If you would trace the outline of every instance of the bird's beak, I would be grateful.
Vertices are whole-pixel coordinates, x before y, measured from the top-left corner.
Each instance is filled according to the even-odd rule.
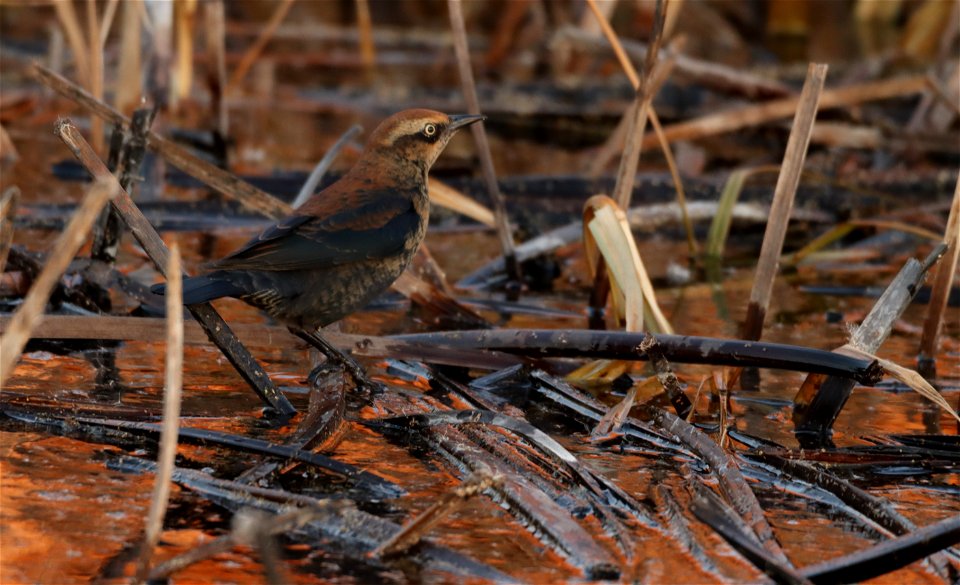
[[[451,132],[460,128],[474,123],[486,119],[486,116],[480,115],[449,115],[450,123],[448,127]]]

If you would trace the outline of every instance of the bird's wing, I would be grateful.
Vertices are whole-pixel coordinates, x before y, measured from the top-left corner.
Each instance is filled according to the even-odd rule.
[[[360,205],[322,217],[311,215],[294,215],[267,229],[234,253],[213,264],[216,269],[247,269],[277,271],[315,269],[397,254],[402,251],[409,237],[416,232],[420,220],[409,197],[394,193],[385,193],[381,196],[369,198]]]

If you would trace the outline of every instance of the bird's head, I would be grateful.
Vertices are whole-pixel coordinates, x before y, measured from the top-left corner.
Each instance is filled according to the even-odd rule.
[[[399,174],[406,176],[416,175],[424,178],[452,136],[461,128],[484,119],[482,115],[449,115],[428,109],[412,109],[397,113],[380,123],[371,135],[367,143],[362,160],[386,167],[382,170],[392,169]]]

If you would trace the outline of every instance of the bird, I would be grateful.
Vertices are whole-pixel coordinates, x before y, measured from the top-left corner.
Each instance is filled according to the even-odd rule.
[[[410,109],[395,114],[382,121],[371,134],[357,162],[342,178],[314,195],[291,215],[266,229],[231,254],[211,264],[209,273],[183,279],[183,303],[189,306],[225,297],[237,298],[265,312],[317,346],[314,334],[321,328],[354,313],[389,287],[404,272],[424,237],[429,219],[428,172],[456,131],[486,118],[480,115],[450,115],[427,109]],[[165,285],[152,286],[153,293],[164,295]]]

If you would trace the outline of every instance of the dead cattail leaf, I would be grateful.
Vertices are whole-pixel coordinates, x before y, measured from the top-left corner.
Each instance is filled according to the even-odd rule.
[[[939,392],[916,371],[899,365],[891,361],[876,356],[866,351],[861,350],[850,344],[846,344],[833,351],[843,354],[863,359],[876,360],[885,373],[897,379],[925,398],[938,406],[960,422],[960,417]]]
[[[706,250],[706,256],[716,258],[722,258],[733,215],[733,210],[748,178],[759,173],[778,172],[779,166],[763,166],[746,169],[740,169],[732,172],[725,183],[720,196],[717,210],[708,232]]]
[[[672,333],[673,329],[663,314],[656,301],[655,291],[640,257],[626,216],[611,198],[602,195],[592,197],[584,207],[592,209],[592,219],[587,220],[585,211],[585,240],[592,238],[594,244],[603,256],[610,272],[627,301],[625,315],[628,331],[638,331],[643,329],[643,304],[648,307],[654,318],[654,323],[650,328],[665,333]]]
[[[429,182],[429,196],[432,203],[447,208],[479,222],[489,227],[496,227],[496,220],[493,211],[452,187],[432,177]]]
[[[842,223],[832,227],[796,252],[781,257],[780,262],[782,266],[793,266],[805,261],[811,261],[816,253],[843,238],[855,229],[861,227],[874,227],[880,230],[894,230],[912,234],[933,241],[939,241],[941,236],[921,227],[897,221],[873,220],[855,220]]]

